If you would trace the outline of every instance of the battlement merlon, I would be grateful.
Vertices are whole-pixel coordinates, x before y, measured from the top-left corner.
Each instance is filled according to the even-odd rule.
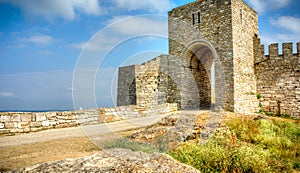
[[[295,53],[294,54],[293,43],[289,42],[291,43],[282,43],[282,54],[279,54],[279,44],[277,43],[270,44],[268,47],[268,54],[267,54],[264,56],[275,57],[282,56],[286,58],[287,58],[292,55],[300,55],[300,42],[296,42],[297,52]],[[264,45],[259,45],[259,46],[255,48],[262,52],[264,52]]]
[[[268,45],[268,54],[265,54],[265,46],[260,42],[260,38],[255,37],[254,40],[254,44],[255,60],[254,64],[258,64],[265,61],[269,59],[273,59],[279,57],[287,59],[293,57],[291,56],[296,56],[300,57],[300,42],[297,42],[296,44],[297,52],[295,53],[294,54],[293,43],[282,43],[282,54],[279,54],[279,44],[277,43],[275,43]]]
[[[279,52],[278,43],[274,43],[272,44],[271,44],[268,46],[269,54],[270,57],[278,57],[279,56]]]

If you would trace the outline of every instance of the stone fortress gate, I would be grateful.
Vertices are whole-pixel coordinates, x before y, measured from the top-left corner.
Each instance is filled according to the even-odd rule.
[[[260,101],[263,105],[263,110],[289,114],[293,116],[300,116],[300,91],[299,87],[300,71],[300,44],[297,42],[297,53],[293,54],[292,43],[283,43],[283,55],[278,55],[278,44],[269,45],[269,55],[265,55],[263,46],[258,37],[258,14],[242,0],[199,0],[174,9],[168,13],[169,41],[169,55],[161,55],[143,64],[124,67],[119,68],[117,106],[136,105],[147,108],[164,103],[177,103],[179,109],[200,109],[206,106],[210,106],[240,113],[258,112]],[[257,99],[258,92],[264,97],[261,101]]]

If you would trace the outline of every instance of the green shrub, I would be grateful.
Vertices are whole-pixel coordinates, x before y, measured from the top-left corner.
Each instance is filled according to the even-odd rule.
[[[244,145],[240,143],[234,146],[225,144],[221,145],[219,139],[212,139],[207,143],[203,145],[192,143],[185,143],[180,147],[173,151],[169,152],[171,156],[180,161],[196,168],[202,172],[270,172],[268,165],[269,153],[266,151],[253,145]]]
[[[262,96],[259,92],[257,95],[257,99],[261,99],[262,97]]]

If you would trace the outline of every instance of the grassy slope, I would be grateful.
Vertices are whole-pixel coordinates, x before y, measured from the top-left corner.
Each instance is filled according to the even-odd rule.
[[[256,120],[240,118],[235,118],[227,121],[227,128],[219,129],[211,139],[210,141],[204,144],[200,144],[199,142],[192,141],[184,143],[178,148],[168,153],[181,162],[186,163],[198,169],[202,172],[291,172],[300,170],[300,122],[289,119],[275,118],[268,120]]]

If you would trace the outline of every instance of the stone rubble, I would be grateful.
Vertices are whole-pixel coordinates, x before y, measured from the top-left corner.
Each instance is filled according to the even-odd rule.
[[[178,146],[179,143],[189,140],[199,138],[201,133],[205,126],[209,114],[208,112],[199,115],[195,114],[187,113],[182,113],[180,114],[176,113],[165,117],[156,124],[152,126],[147,128],[143,131],[135,133],[130,136],[132,140],[141,142],[145,142],[153,144],[158,147],[162,147],[162,145],[168,145],[160,149],[167,150],[171,150]]]

